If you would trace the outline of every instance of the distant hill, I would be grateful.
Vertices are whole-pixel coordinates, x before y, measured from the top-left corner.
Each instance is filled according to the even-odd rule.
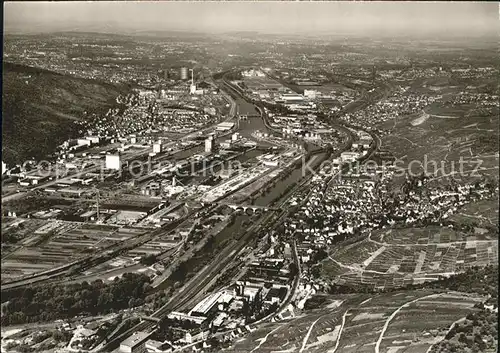
[[[4,62],[3,67],[2,112],[2,160],[8,164],[21,163],[25,160],[33,157],[41,159],[53,152],[55,147],[71,136],[76,134],[74,121],[82,118],[85,112],[98,112],[105,111],[115,104],[115,99],[119,94],[128,92],[128,88],[88,79],[82,79],[32,67]]]

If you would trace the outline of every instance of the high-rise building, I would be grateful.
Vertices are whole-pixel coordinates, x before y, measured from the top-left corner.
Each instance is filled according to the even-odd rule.
[[[180,70],[181,81],[182,80],[187,80],[188,78],[188,68],[184,67],[183,66]]]
[[[194,69],[189,69],[190,72],[191,70],[191,81],[190,90],[190,94],[195,94],[197,89],[195,84],[194,81]]]
[[[207,153],[211,153],[213,148],[214,141],[212,135],[205,140],[205,152]]]
[[[116,170],[120,170],[121,168],[121,156],[118,154],[113,155],[109,154],[110,155],[106,155],[105,165],[106,169]]]

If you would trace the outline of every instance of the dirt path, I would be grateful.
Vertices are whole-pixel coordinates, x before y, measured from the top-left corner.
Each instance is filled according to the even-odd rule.
[[[312,323],[310,327],[303,340],[301,348],[299,351],[299,353],[302,353],[304,350],[307,344],[307,342],[312,331],[312,330],[317,322],[322,318],[320,317]]]
[[[411,304],[424,299],[436,297],[441,296],[441,294],[433,294],[418,298],[417,298],[411,301],[405,303],[399,307],[389,316],[384,325],[381,332],[379,337],[375,345],[375,353],[380,353],[380,345],[383,339],[383,337],[390,323],[399,312],[402,309],[409,306]]]
[[[346,319],[346,315],[347,315],[349,310],[346,310],[342,317],[342,321],[341,325],[337,338],[335,346],[332,350],[328,351],[328,353],[335,353],[340,343],[341,335],[343,331],[345,324]],[[371,299],[370,297],[368,300]],[[362,302],[361,305],[363,304]]]

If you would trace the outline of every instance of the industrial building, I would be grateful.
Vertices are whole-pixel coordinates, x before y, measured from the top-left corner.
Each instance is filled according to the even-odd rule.
[[[180,312],[175,312],[175,311],[170,313],[167,317],[170,319],[176,319],[182,321],[189,321],[194,323],[200,325],[207,320],[207,318],[203,316],[199,316],[191,315]]]
[[[374,140],[370,137],[372,136],[364,136],[362,137],[361,137],[358,143],[360,145],[364,148],[367,149],[372,145],[373,141]]]
[[[145,343],[148,338],[152,333],[143,332],[139,331],[130,336],[126,339],[120,344],[120,352],[127,353],[142,353],[146,352]]]
[[[222,303],[223,304],[227,304],[233,299],[235,295],[234,291],[224,290],[225,291],[216,292],[208,296],[200,302],[191,310],[190,315],[194,314],[196,316],[208,316],[211,311],[217,308],[216,304]]]
[[[222,122],[216,126],[216,130],[219,131],[226,131],[231,130],[234,126],[234,122]]]
[[[153,146],[153,153],[161,153],[162,151],[162,144],[160,143],[154,143]]]
[[[227,140],[222,141],[220,144],[221,148],[227,149],[231,148],[232,144],[232,140],[227,139]]]
[[[170,345],[166,342],[162,342],[154,340],[149,340],[145,343],[145,347],[148,352],[150,352],[167,353],[172,352],[172,346]]]
[[[297,102],[303,102],[305,97],[299,94],[291,93],[284,93],[286,94],[282,94],[280,98],[286,103]]]
[[[316,99],[317,95],[318,95],[321,93],[315,90],[306,90],[308,89],[304,90],[304,97],[311,99]]]
[[[105,167],[106,169],[115,170],[120,170],[121,168],[121,156],[118,154],[108,154],[110,155],[106,155],[105,163]]]
[[[357,152],[352,152],[348,151],[346,152],[342,152],[340,157],[342,162],[354,162],[359,158],[360,154]]]

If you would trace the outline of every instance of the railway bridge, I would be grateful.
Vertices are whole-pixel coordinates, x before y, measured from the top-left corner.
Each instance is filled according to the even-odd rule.
[[[248,215],[251,215],[255,213],[274,212],[280,209],[267,206],[254,205],[248,204],[236,204],[228,202],[215,202],[212,204],[218,204],[216,205],[223,206],[227,211],[231,211],[225,213],[244,213]]]
[[[158,323],[160,322],[160,318],[153,316],[140,316],[140,320],[141,319],[145,321],[153,322],[154,323]]]

